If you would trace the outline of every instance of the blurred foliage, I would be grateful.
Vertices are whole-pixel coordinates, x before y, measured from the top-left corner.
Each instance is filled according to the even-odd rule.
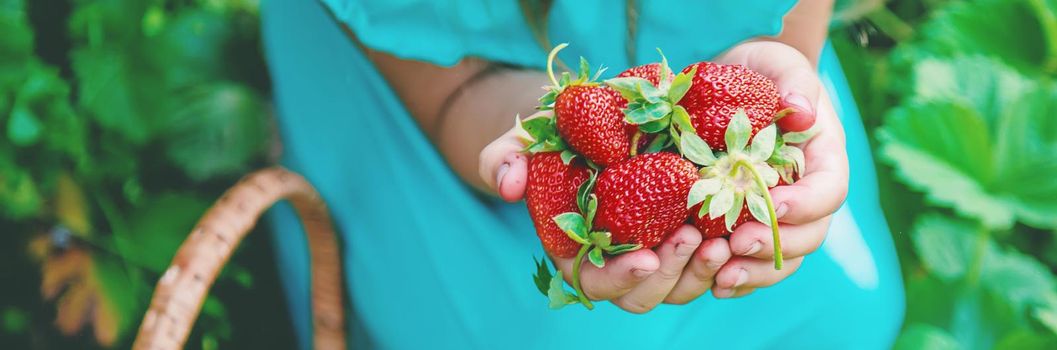
[[[0,261],[4,286],[0,291],[0,348],[56,348],[127,347],[145,309],[155,283],[195,221],[224,189],[245,173],[264,164],[272,133],[267,101],[269,84],[260,49],[257,3],[253,0],[0,0],[0,137]],[[272,294],[249,293],[254,282],[277,283],[274,276],[256,277],[243,266],[247,261],[271,267],[270,250],[256,247],[251,260],[237,258],[224,272],[194,332],[191,347],[214,347],[227,344],[256,344],[251,340],[240,343],[229,325],[228,307],[239,303],[214,296],[263,294],[274,298],[271,303],[281,303],[278,286],[258,286]],[[252,313],[244,323],[289,330],[283,307],[265,307],[273,322],[252,320]],[[263,347],[291,333],[276,330],[270,336],[248,331],[242,337],[264,339]],[[70,338],[51,336],[57,331]]]
[[[840,1],[831,38],[843,64],[872,139],[877,158],[882,200],[899,251],[907,290],[907,313],[904,329],[895,347],[901,349],[1057,349],[1057,176],[1057,58],[1057,0],[892,1]]]

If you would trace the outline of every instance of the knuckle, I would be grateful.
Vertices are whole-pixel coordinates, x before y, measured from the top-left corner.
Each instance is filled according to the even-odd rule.
[[[644,314],[652,310],[657,304],[645,303],[640,300],[631,299],[629,300],[621,300],[621,302],[617,303],[618,307],[619,307],[628,312],[636,314]]]

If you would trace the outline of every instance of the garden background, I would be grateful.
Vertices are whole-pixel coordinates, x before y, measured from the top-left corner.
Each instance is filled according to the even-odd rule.
[[[261,52],[257,0],[0,0],[0,348],[127,348],[157,279],[194,222],[223,190],[248,171],[274,163],[280,151],[270,113],[270,85]],[[830,35],[851,83],[874,150],[883,204],[899,252],[907,293],[906,321],[895,347],[909,349],[1057,349],[1057,109],[1057,0],[839,0]],[[293,336],[279,286],[267,234],[252,233],[218,280],[188,343],[191,348],[293,348]]]

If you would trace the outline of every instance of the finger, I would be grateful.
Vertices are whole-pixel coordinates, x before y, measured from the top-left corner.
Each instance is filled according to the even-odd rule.
[[[479,155],[479,174],[487,187],[501,196],[505,200],[513,202],[522,199],[527,181],[528,157],[521,153],[523,146],[516,130],[511,130],[485,147]]]
[[[821,93],[821,86],[816,69],[804,55],[796,49],[788,45],[774,41],[762,40],[739,45],[718,59],[721,63],[741,64],[775,81],[781,97],[780,105],[781,109],[792,108],[793,112],[779,120],[778,124],[782,129],[790,131],[803,131],[811,127],[815,121],[819,97]]]
[[[660,266],[658,270],[644,281],[627,293],[612,301],[618,306],[625,310],[635,313],[643,313],[652,309],[668,295],[679,279],[683,271],[700,244],[702,239],[700,232],[691,225],[683,225],[674,231],[657,250],[660,261]]]
[[[802,265],[803,257],[788,260],[782,270],[775,270],[771,260],[745,257],[734,257],[720,269],[716,276],[713,288],[713,295],[717,298],[728,298],[737,295],[738,290],[749,288],[758,288],[770,286],[786,278],[795,272]]]
[[[731,257],[731,251],[726,238],[716,238],[703,241],[684,270],[680,278],[664,301],[665,303],[678,304],[685,304],[699,297],[712,287],[715,275],[719,270]]]
[[[828,216],[818,220],[800,225],[779,224],[779,231],[783,256],[787,259],[801,257],[817,250],[825,239],[832,216]],[[751,221],[737,227],[730,237],[730,251],[735,255],[753,257],[761,259],[770,259],[774,252],[773,236],[770,226],[755,221]]]
[[[615,298],[625,294],[657,271],[660,264],[658,257],[651,249],[641,249],[608,259],[604,268],[599,268],[586,261],[582,264],[581,277],[581,286],[584,292],[591,300],[606,300]],[[556,259],[556,264],[562,271],[567,283],[573,286],[572,275],[573,258],[566,259]]]
[[[805,154],[806,164],[805,172],[800,179],[790,185],[776,187],[770,191],[781,223],[800,224],[811,222],[832,214],[840,207],[846,197],[848,189],[848,160],[844,140],[844,133],[829,101],[825,94],[821,100],[817,135],[802,146]]]

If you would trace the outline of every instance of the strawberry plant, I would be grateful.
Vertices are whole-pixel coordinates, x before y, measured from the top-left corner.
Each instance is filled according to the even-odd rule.
[[[907,314],[904,329],[895,346],[901,349],[1040,349],[1057,347],[1057,195],[1057,123],[1053,117],[1057,104],[1057,18],[1057,2],[1041,0],[937,1],[844,2],[833,37],[874,144],[883,204],[899,250],[907,291]]]
[[[0,292],[0,343],[16,348],[69,348],[126,347],[145,310],[154,285],[194,223],[221,191],[245,172],[264,164],[270,134],[266,100],[268,84],[258,45],[256,7],[249,2],[100,0],[96,1],[46,1],[0,0],[0,127],[0,264],[5,265]],[[233,305],[210,296],[194,341],[206,348],[229,343],[233,336],[226,310]],[[218,285],[219,294],[249,293],[249,286],[262,276],[250,272],[237,257]],[[266,290],[278,300],[279,289]]]

